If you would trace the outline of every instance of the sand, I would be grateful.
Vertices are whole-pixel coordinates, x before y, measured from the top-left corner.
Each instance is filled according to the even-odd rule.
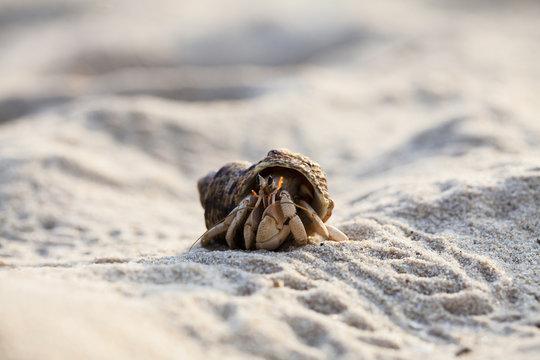
[[[540,5],[533,1],[382,1],[372,2],[274,1],[266,4],[235,0],[228,4],[195,2],[70,1],[3,1],[0,5],[0,323],[0,359],[181,359],[216,358],[321,359],[330,358],[359,359],[540,358],[540,66]],[[269,149],[282,147],[308,155],[327,171],[329,190],[336,204],[330,223],[345,232],[352,241],[338,244],[314,236],[306,247],[285,247],[276,252],[229,250],[223,246],[189,248],[205,229],[196,183],[198,178],[232,160],[258,161]]]

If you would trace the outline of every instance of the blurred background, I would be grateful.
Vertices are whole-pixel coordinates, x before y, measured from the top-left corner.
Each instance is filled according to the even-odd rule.
[[[1,0],[0,8],[0,121],[6,121],[45,108],[89,96],[112,94],[127,96],[147,95],[177,101],[202,102],[241,101],[278,94],[313,95],[313,91],[342,108],[361,105],[365,108],[372,106],[421,105],[431,109],[466,97],[466,91],[485,86],[499,97],[513,96],[496,85],[508,80],[504,87],[512,87],[524,77],[530,77],[530,85],[537,86],[539,78],[538,53],[540,6],[537,1],[448,1],[418,0],[405,3],[387,0],[365,3],[354,1],[275,1],[263,3],[244,0],[233,0],[224,4],[218,1],[141,1]],[[359,114],[363,120],[374,115],[366,112]]]

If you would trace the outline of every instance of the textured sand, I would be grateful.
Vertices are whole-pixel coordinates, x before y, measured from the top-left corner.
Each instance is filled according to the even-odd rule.
[[[0,359],[128,359],[241,358],[300,359],[539,358],[540,354],[540,46],[540,6],[537,2],[437,1],[381,1],[373,4],[276,1],[271,4],[235,1],[228,5],[158,1],[139,6],[130,1],[92,2],[37,0],[0,3],[0,199]],[[339,244],[313,237],[311,245],[274,251],[231,251],[223,247],[187,249],[205,229],[195,180],[231,160],[257,161],[271,148],[286,147],[310,156],[325,169],[336,206],[330,223],[342,229],[353,241]]]

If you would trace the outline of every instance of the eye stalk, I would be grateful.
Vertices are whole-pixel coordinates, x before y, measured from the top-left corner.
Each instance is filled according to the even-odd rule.
[[[260,174],[256,176],[255,181],[257,189],[256,192],[260,190],[264,190],[263,191],[268,193],[273,191],[277,189],[280,189],[283,181],[283,177],[280,177],[279,182],[280,183],[277,183],[272,175],[269,175],[266,179],[262,176]]]
[[[259,188],[263,187],[265,183],[265,179],[260,175],[257,175],[256,180],[256,184],[258,189]]]

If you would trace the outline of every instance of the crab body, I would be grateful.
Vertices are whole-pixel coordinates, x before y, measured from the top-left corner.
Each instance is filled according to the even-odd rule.
[[[320,166],[301,154],[296,154],[284,149],[270,151],[264,159],[252,165],[245,162],[236,162],[228,163],[216,172],[210,173],[198,181],[198,186],[201,203],[205,211],[205,220],[208,231],[201,236],[201,245],[206,246],[213,240],[225,240],[230,248],[260,249],[273,250],[277,248],[291,235],[298,245],[307,244],[308,236],[318,233],[327,238],[338,241],[347,240],[347,236],[337,229],[323,223],[331,216],[334,204],[328,193],[326,178]]]

